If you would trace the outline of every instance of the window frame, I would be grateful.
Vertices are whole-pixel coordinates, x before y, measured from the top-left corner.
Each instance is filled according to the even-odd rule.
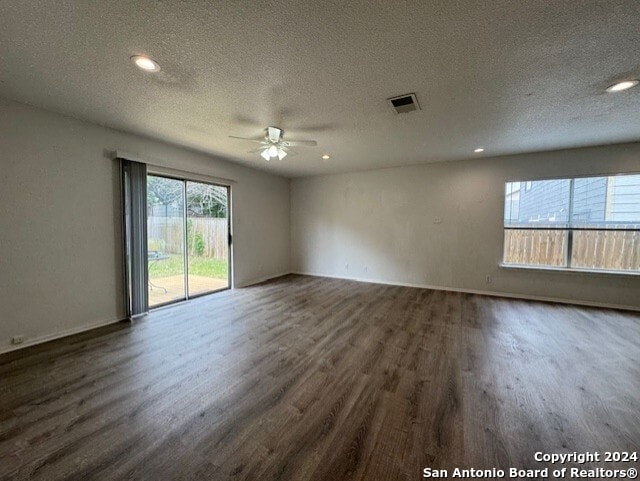
[[[533,270],[589,274],[636,276],[640,276],[640,270],[623,270],[576,267],[572,266],[574,231],[628,231],[640,233],[640,227],[629,229],[621,228],[583,227],[572,225],[574,202],[574,185],[576,180],[589,178],[627,176],[640,175],[638,171],[624,172],[579,175],[556,177],[538,178],[523,180],[505,180],[503,192],[503,205],[502,214],[503,220],[502,253],[499,267],[510,269]],[[517,182],[525,186],[525,192],[531,190],[533,181],[569,180],[569,206],[568,221],[565,226],[527,227],[506,226],[504,217],[507,199],[506,184]],[[517,264],[505,262],[506,237],[503,233],[507,230],[558,230],[566,232],[567,240],[564,251],[566,265],[558,266],[539,264]],[[633,224],[640,226],[640,221]]]

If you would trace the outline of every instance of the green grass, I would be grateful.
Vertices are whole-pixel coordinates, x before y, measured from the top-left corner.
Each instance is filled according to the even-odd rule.
[[[189,258],[189,274],[220,279],[228,279],[228,274],[227,261],[193,256]],[[184,264],[182,255],[172,255],[167,259],[159,260],[152,263],[149,268],[149,276],[151,279],[184,274]]]

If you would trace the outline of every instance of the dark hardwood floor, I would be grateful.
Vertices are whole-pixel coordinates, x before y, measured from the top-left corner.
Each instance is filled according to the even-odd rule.
[[[257,286],[224,292],[156,312],[133,324],[123,323],[0,356],[0,480],[212,479],[217,480],[419,480],[424,468],[542,468],[550,465],[533,461],[534,452],[640,451],[640,315],[630,313],[302,276],[289,276]],[[590,463],[580,467],[637,467],[637,463]]]

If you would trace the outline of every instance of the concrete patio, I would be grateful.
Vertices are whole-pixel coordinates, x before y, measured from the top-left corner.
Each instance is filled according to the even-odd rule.
[[[151,307],[184,298],[184,275],[175,275],[166,277],[154,278],[150,279],[149,292],[149,304]],[[190,297],[229,287],[228,279],[213,278],[209,277],[193,275],[189,275],[188,280]]]

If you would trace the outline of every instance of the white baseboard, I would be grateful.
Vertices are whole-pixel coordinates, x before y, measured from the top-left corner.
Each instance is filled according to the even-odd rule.
[[[277,274],[273,274],[266,276],[250,280],[242,283],[233,287],[237,288],[241,288],[246,287],[264,282],[273,279],[287,275],[292,274],[291,270]]]
[[[92,323],[83,326],[29,339],[22,343],[17,345],[12,345],[0,346],[0,354],[14,351],[58,339],[109,325],[125,320],[125,318],[116,318],[108,320]],[[286,275],[291,273],[290,270],[282,273],[269,275],[264,277],[251,280],[236,286],[237,288],[246,287]]]
[[[575,300],[502,292],[460,288],[423,284],[385,281],[353,277],[348,277],[309,272],[295,271],[288,271],[247,281],[235,287],[239,288],[246,287],[290,274],[339,279],[376,284],[391,285],[474,294],[496,297],[500,297],[575,305],[640,312],[640,307],[579,300]],[[31,339],[19,345],[0,346],[0,354],[17,350],[99,328],[125,320],[121,318],[115,318],[108,320],[102,321]]]
[[[490,291],[422,284],[398,282],[392,282],[381,280],[376,280],[354,277],[347,277],[308,272],[293,271],[292,274],[304,275],[316,277],[322,277],[347,280],[377,284],[402,286],[428,289],[444,291],[448,291],[499,297],[546,302],[593,307],[640,312],[640,307],[605,303],[590,301],[578,300],[540,296],[494,291]]]
[[[79,327],[66,330],[55,333],[37,337],[26,341],[23,343],[16,345],[0,346],[0,354],[6,353],[36,345],[69,336],[92,330],[101,327],[117,323],[124,320],[123,318],[115,318],[105,321],[100,321]]]

